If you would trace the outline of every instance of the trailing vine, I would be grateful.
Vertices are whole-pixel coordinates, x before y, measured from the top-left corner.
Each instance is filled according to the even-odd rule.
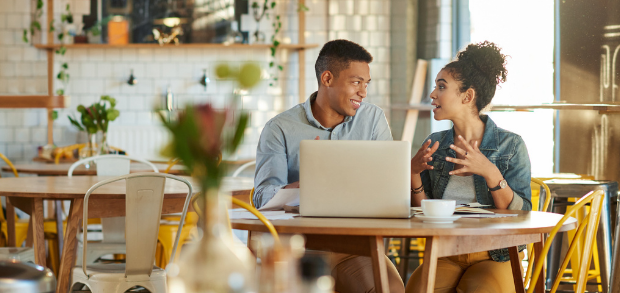
[[[30,34],[30,38],[32,39],[36,31],[41,31],[41,25],[39,20],[43,13],[42,7],[43,9],[44,4],[43,0],[37,0],[35,13],[33,19],[30,24],[29,28],[23,30],[23,35],[22,39],[25,43],[29,43],[28,34],[29,32]]]
[[[270,39],[271,44],[270,48],[271,54],[271,60],[269,64],[269,69],[277,68],[276,73],[271,73],[271,80],[269,85],[273,87],[278,80],[278,75],[277,73],[283,71],[284,67],[278,63],[276,56],[277,50],[281,43],[277,38],[278,33],[281,31],[282,25],[281,20],[281,16],[274,12],[274,16],[276,16],[272,18],[272,25],[274,32]],[[302,3],[298,1],[298,7],[297,12],[306,12],[310,9]],[[270,5],[270,8],[275,12],[276,3],[274,0]],[[265,0],[264,7],[266,10],[267,6],[268,0]],[[269,18],[269,14],[267,14],[268,20]]]
[[[35,13],[28,29],[24,29],[22,39],[24,43],[28,43],[33,40],[34,35],[37,31],[41,31],[41,24],[39,20],[43,13],[43,8],[44,4],[43,0],[37,0]],[[63,88],[59,89],[55,92],[58,95],[64,95],[64,86],[68,83],[70,76],[68,72],[68,63],[63,62],[59,72],[55,77],[62,82]],[[61,14],[61,23],[73,23],[73,16],[70,10],[70,5],[66,4],[66,13]],[[65,36],[64,32],[61,31],[57,36],[61,44],[61,46],[54,52],[60,56],[64,56],[66,52],[66,48],[64,45],[63,40]],[[49,32],[54,32],[56,30],[53,24],[55,20],[51,19],[49,25]]]
[[[67,84],[69,82],[70,76],[68,72],[69,67],[67,62],[63,62],[59,71],[56,78],[63,83],[63,88],[56,90],[56,95],[64,95],[65,91],[64,88]],[[61,44],[59,48],[54,52],[60,56],[64,56],[66,52],[66,48],[64,45],[63,39],[66,37],[65,32],[61,30],[58,34],[57,37]],[[61,13],[61,26],[65,23],[73,23],[73,16],[70,10],[70,4],[67,4],[66,6],[65,13]],[[55,30],[50,24],[50,32]]]

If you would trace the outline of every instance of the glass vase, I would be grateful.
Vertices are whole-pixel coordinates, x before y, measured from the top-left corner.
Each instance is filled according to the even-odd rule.
[[[80,149],[79,154],[79,158],[82,159],[89,157],[95,156],[99,154],[98,152],[97,143],[97,138],[96,133],[88,133],[88,140],[85,146]],[[87,168],[90,168],[94,163],[95,162],[90,162],[83,165]]]
[[[178,264],[172,264],[167,268],[169,279],[169,292],[190,293],[218,293],[247,292],[252,291],[255,265],[251,260],[251,254],[245,245],[240,245],[247,253],[236,251],[233,243],[228,224],[228,218],[225,211],[226,205],[220,199],[219,190],[210,188],[199,200],[204,212],[202,213],[201,220],[204,233],[201,240],[195,245],[188,247],[186,251],[182,252]]]
[[[99,154],[103,155],[105,154],[109,154],[110,152],[110,151],[107,139],[107,132],[100,131],[99,133],[101,133],[100,137],[101,137],[99,145]]]

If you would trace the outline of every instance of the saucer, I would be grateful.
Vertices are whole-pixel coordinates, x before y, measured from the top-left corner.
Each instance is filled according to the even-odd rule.
[[[460,218],[462,217],[458,215],[454,215],[443,217],[436,217],[426,216],[422,214],[420,214],[415,216],[415,217],[420,219],[427,223],[451,223]]]

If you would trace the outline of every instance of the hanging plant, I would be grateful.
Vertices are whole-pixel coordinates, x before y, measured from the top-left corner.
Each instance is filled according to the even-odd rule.
[[[70,78],[68,71],[69,67],[67,62],[63,62],[60,70],[56,77],[63,84],[63,88],[56,90],[56,95],[64,95],[65,91],[64,89],[68,83]],[[65,24],[69,24],[73,23],[73,16],[70,10],[70,4],[66,4],[66,13],[61,14],[61,28]],[[57,36],[58,40],[60,41],[61,45],[55,52],[57,55],[64,56],[66,52],[66,48],[64,44],[63,40],[66,36],[65,37],[65,32],[61,29]],[[50,32],[55,30],[50,22]]]
[[[270,39],[271,44],[270,48],[271,54],[271,60],[269,64],[269,68],[276,71],[271,73],[271,80],[269,85],[273,86],[277,83],[278,79],[278,73],[283,71],[284,67],[278,63],[278,59],[276,57],[277,50],[281,43],[277,37],[282,28],[281,17],[280,15],[275,13],[276,1],[271,2],[270,7],[274,12],[274,16],[276,16],[272,18],[272,25],[274,32]],[[310,9],[300,1],[299,0],[297,12],[306,12]],[[265,7],[267,7],[267,0],[265,0]],[[268,19],[270,14],[267,14]]]
[[[22,39],[25,43],[29,43],[29,39],[28,36],[30,32],[30,38],[32,39],[36,31],[41,31],[41,25],[39,20],[41,17],[43,13],[42,9],[44,5],[43,0],[37,0],[35,13],[33,18],[28,29],[24,29],[23,31],[23,35]]]

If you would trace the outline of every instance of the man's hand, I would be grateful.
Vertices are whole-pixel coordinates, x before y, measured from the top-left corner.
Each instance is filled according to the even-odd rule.
[[[295,182],[294,182],[287,185],[282,188],[284,189],[295,188],[299,188],[299,181]]]

